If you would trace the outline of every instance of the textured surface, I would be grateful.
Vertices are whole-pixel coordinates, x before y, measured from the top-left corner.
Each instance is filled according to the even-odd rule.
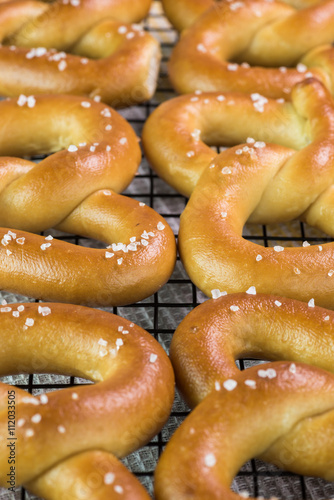
[[[161,343],[165,348],[169,347],[172,334],[182,319],[197,304],[203,301],[204,297],[190,282],[179,260],[171,280],[158,294],[138,304],[109,310],[134,321],[142,327],[148,329]],[[322,500],[334,497],[334,488],[333,484],[312,478],[303,478],[279,471],[275,467],[256,460],[245,465],[233,484],[238,491],[246,490],[253,496],[277,496],[285,499]],[[142,162],[138,175],[125,192],[150,205],[164,216],[177,235],[178,230],[179,216],[187,201],[149,171],[146,160]],[[158,93],[150,103],[121,112],[140,133],[143,122],[154,109],[157,104],[174,95],[166,78],[166,63],[177,37],[161,13],[160,1],[154,1],[151,15],[145,25],[163,44],[163,52],[164,56]],[[188,411],[184,404],[177,396],[172,415],[161,434],[142,450],[130,456],[125,462],[152,493],[152,474],[163,447],[177,427],[181,423]],[[260,245],[300,246],[305,239],[312,243],[328,241],[324,235],[298,222],[293,222],[285,225],[264,227],[259,225],[247,226],[244,231],[244,235]],[[80,379],[67,377],[42,375],[7,377],[9,382],[16,382],[22,387],[36,394],[72,384],[80,383]],[[35,498],[20,490],[13,494],[0,490],[0,500],[14,500]],[[92,246],[95,242],[65,236],[66,240]],[[0,298],[7,298],[8,302],[18,302],[26,299],[3,293]],[[244,366],[248,367],[252,361],[245,361]]]

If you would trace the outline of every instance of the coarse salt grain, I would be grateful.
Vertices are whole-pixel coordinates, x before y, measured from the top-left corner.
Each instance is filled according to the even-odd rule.
[[[255,390],[256,386],[256,381],[252,380],[249,380],[249,379],[245,381],[245,385],[246,385],[251,388],[254,388]]]
[[[150,363],[155,363],[155,360],[156,362],[158,356],[157,355],[152,353],[150,356]]]
[[[46,316],[51,314],[51,308],[50,308],[47,306],[38,306],[38,313],[42,315],[42,316]]]
[[[48,248],[51,247],[51,243],[45,243],[41,245],[40,246],[41,250],[44,251]]]
[[[308,307],[314,308],[315,307],[315,303],[314,298],[311,298],[309,302],[308,303]]]
[[[214,466],[216,463],[216,459],[214,455],[215,454],[209,453],[204,458],[204,462],[207,467],[214,467]]]
[[[109,472],[104,475],[104,483],[107,485],[109,485],[113,483],[115,479],[115,474],[111,472]]]
[[[223,387],[228,391],[233,391],[237,386],[238,385],[236,381],[232,379],[228,379],[230,380],[227,380],[223,383]]]
[[[65,60],[61,60],[58,65],[59,72],[60,71],[64,71],[66,69],[67,65],[66,61]]]
[[[292,363],[289,368],[289,371],[294,374],[296,373],[297,369],[296,365],[293,363]]]
[[[248,294],[252,295],[256,295],[256,288],[255,286],[251,286],[246,292]]]

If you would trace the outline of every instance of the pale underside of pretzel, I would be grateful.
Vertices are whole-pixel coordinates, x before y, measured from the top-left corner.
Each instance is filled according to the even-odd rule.
[[[334,375],[309,365],[281,362],[266,365],[267,371],[260,367],[253,367],[241,373],[225,387],[211,393],[201,402],[174,434],[160,460],[155,473],[155,493],[157,500],[187,500],[241,499],[241,497],[229,490],[230,484],[242,465],[255,456],[271,459],[277,455],[279,464],[291,470],[306,473],[314,466],[320,476],[330,480],[334,479],[334,464],[332,450],[334,442]],[[319,459],[324,464],[322,468],[316,465]],[[293,455],[297,449],[301,453]],[[308,464],[304,457],[310,459]]]
[[[165,13],[172,24],[178,31],[182,31],[187,28],[188,28],[193,24],[210,8],[219,6],[219,0],[178,0],[176,3],[175,0],[162,0]],[[319,0],[285,0],[284,2],[299,9],[320,3]]]
[[[197,90],[208,91],[259,93],[272,98],[289,97],[293,86],[306,78],[314,76],[320,80],[333,92],[334,74],[334,50],[330,45],[334,39],[334,0],[329,0],[299,11],[280,2],[270,2],[263,0],[246,0],[242,2],[223,2],[205,13],[195,24],[182,35],[172,54],[169,65],[170,78],[175,89],[180,93],[189,93]]]
[[[284,248],[278,245],[273,248],[264,248],[242,238],[242,230],[246,221],[263,224],[300,219],[332,236],[334,235],[333,216],[332,185],[334,162],[334,110],[332,98],[319,82],[307,80],[294,88],[292,103],[281,103],[271,100],[262,104],[250,97],[234,94],[227,95],[211,94],[181,97],[160,106],[147,122],[143,136],[146,153],[157,173],[187,196],[194,191],[181,218],[179,245],[182,260],[192,281],[209,296],[216,289],[230,293],[247,291],[250,286],[255,286],[258,292],[271,293],[307,301],[313,298],[319,306],[334,308],[333,255],[333,244],[310,246],[306,242],[303,248]],[[249,142],[225,151],[218,156],[207,144],[226,145],[240,143],[253,136]],[[162,138],[157,136],[156,119],[164,133]],[[267,145],[261,141],[276,142]]]
[[[22,0],[17,2],[7,2],[0,6],[0,39],[3,45],[0,49],[0,95],[15,96],[21,93],[28,94],[63,93],[86,95],[100,99],[116,108],[144,101],[151,97],[155,91],[160,59],[160,50],[158,42],[149,34],[144,32],[138,25],[123,24],[142,19],[147,12],[150,2],[109,0],[102,2],[95,0],[82,0],[76,7],[70,3],[64,4],[60,1],[49,4],[43,2]]]
[[[167,281],[173,269],[176,257],[175,241],[173,233],[163,218],[150,208],[133,199],[118,195],[132,180],[141,159],[137,138],[129,124],[116,112],[102,104],[72,96],[47,96],[29,99],[21,107],[16,100],[1,101],[0,106],[1,120],[0,131],[0,228],[0,288],[46,300],[76,303],[107,305],[131,303],[151,295]],[[89,248],[31,234],[51,228],[107,242],[111,248]],[[34,155],[38,153],[52,154],[37,164],[12,156]]]
[[[78,306],[45,303],[41,304],[15,304],[0,307],[0,319],[2,338],[1,361],[1,376],[19,373],[51,373],[71,375],[91,380],[96,383],[52,392],[40,397],[34,397],[21,389],[0,383],[0,418],[1,436],[8,436],[8,391],[15,391],[16,485],[24,484],[37,495],[49,499],[77,498],[95,500],[122,498],[130,500],[148,500],[149,496],[137,481],[118,460],[144,445],[159,431],[168,417],[174,397],[174,379],[172,367],[163,349],[153,337],[130,321],[108,313]],[[9,470],[7,440],[2,439],[0,445],[1,486],[5,487]]]

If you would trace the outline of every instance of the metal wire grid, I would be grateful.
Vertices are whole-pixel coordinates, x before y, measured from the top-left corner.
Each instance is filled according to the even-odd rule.
[[[147,330],[160,342],[167,351],[174,331],[184,316],[205,299],[203,295],[190,281],[178,257],[175,271],[167,285],[151,297],[141,302],[125,307],[117,307],[106,310],[134,321]],[[258,460],[252,460],[243,467],[234,482],[233,487],[237,492],[245,491],[254,496],[309,499],[318,500],[334,497],[334,485],[317,479],[305,478],[286,472],[279,471],[276,467],[264,463]],[[158,90],[155,97],[148,103],[121,112],[139,134],[145,121],[158,104],[174,95],[167,78],[166,63],[178,36],[163,16],[159,0],[154,0],[150,15],[145,22],[145,28],[162,42],[163,57]],[[138,174],[125,194],[149,205],[163,215],[172,228],[177,238],[179,224],[179,217],[188,201],[168,186],[151,171],[144,157]],[[171,435],[188,414],[189,410],[177,393],[172,413],[166,426],[146,447],[128,457],[123,461],[153,495],[153,476],[156,463]],[[300,246],[306,239],[312,243],[331,241],[326,236],[298,222],[294,222],[281,226],[246,226],[244,233],[245,238],[266,246],[274,246],[279,242],[287,246]],[[2,380],[16,385],[35,395],[87,382],[80,378],[31,374],[23,376],[9,376]],[[37,499],[22,488],[18,488],[14,494],[4,489],[0,489],[0,499]],[[71,237],[63,234],[52,232],[59,238],[78,245],[97,246],[95,242],[76,236]],[[5,298],[10,302],[22,302],[30,299],[2,292],[0,298]],[[244,369],[253,364],[255,360],[245,360],[240,362],[240,368]]]

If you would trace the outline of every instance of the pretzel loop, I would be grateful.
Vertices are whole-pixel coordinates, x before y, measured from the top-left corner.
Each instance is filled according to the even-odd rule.
[[[144,101],[152,96],[155,90],[160,58],[159,44],[150,34],[146,33],[137,25],[123,24],[143,19],[146,14],[150,4],[149,0],[142,1],[128,0],[124,2],[117,0],[82,0],[76,5],[69,2],[65,4],[59,0],[50,4],[36,1],[21,0],[17,2],[8,2],[0,5],[0,41],[5,45],[0,48],[0,94],[7,96],[15,96],[22,93],[27,94],[64,93],[84,95],[101,99],[114,107],[121,107]]]
[[[69,96],[30,98],[23,106],[21,101],[4,101],[0,103],[0,109],[3,119],[0,129],[1,144],[0,155],[29,155],[39,153],[53,153],[38,164],[11,157],[2,157],[0,161],[0,225],[13,230],[0,229],[0,247],[1,259],[0,288],[35,297],[65,302],[107,305],[133,302],[150,295],[166,281],[172,271],[176,259],[175,240],[170,228],[158,214],[142,203],[114,193],[124,189],[131,180],[140,162],[141,156],[136,137],[130,126],[113,110],[101,104]],[[59,230],[105,241],[111,246],[105,250],[81,247],[29,233],[42,231],[54,226]],[[50,110],[53,110],[53,122],[49,125]]]
[[[31,396],[21,389],[4,384],[0,384],[0,424],[2,437],[8,436],[8,394],[14,394],[15,408],[15,439],[16,456],[15,485],[26,484],[35,494],[52,498],[115,498],[123,491],[126,499],[148,499],[148,495],[126,469],[115,458],[121,458],[142,446],[159,431],[168,417],[173,400],[173,372],[168,359],[160,345],[146,332],[129,321],[107,313],[81,307],[47,303],[42,305],[34,304],[16,304],[12,306],[2,306],[0,310],[1,331],[4,339],[2,353],[1,375],[26,372],[43,373],[48,372],[78,376],[91,380],[96,383],[56,391],[40,397]],[[0,458],[1,486],[7,486],[8,456],[7,439],[3,438],[0,444]]]

